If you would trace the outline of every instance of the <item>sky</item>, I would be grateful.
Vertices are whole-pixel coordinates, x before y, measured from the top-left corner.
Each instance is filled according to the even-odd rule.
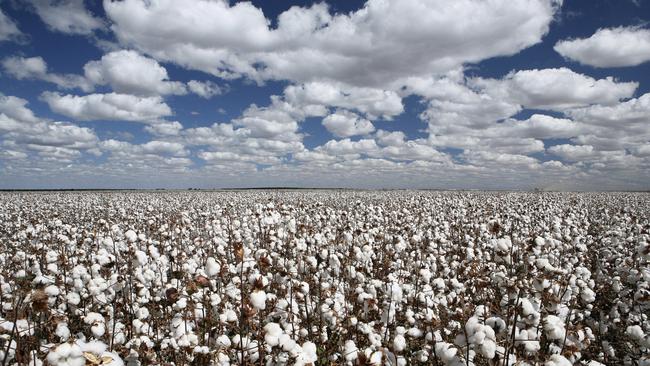
[[[650,190],[650,0],[372,0],[316,1],[134,0],[0,0],[0,189],[95,188],[179,188],[294,187],[559,190]]]

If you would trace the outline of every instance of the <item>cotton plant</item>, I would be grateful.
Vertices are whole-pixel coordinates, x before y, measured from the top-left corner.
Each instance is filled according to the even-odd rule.
[[[502,364],[621,364],[646,361],[650,283],[647,253],[648,237],[643,195],[618,193],[615,200],[606,195],[455,192],[249,192],[205,192],[78,194],[46,195],[42,197],[0,195],[0,269],[0,357],[6,353],[10,364],[18,359],[51,364],[48,357],[57,357],[74,362],[82,345],[100,341],[107,348],[94,350],[95,362],[107,351],[130,365],[169,362],[226,365],[247,362],[274,364],[338,363],[479,365],[495,362]]]

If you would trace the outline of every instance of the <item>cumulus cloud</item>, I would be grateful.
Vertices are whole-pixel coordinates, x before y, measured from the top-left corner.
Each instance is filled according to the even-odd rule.
[[[364,119],[353,113],[345,111],[338,111],[325,117],[322,122],[323,126],[330,132],[337,137],[349,137],[357,135],[364,135],[373,132],[375,129],[372,123],[368,120]]]
[[[345,83],[329,82],[310,82],[304,84],[288,86],[285,90],[284,94],[286,101],[299,108],[314,111],[323,110],[328,107],[335,107],[356,110],[364,114],[370,119],[375,119],[380,117],[389,119],[402,113],[404,109],[401,98],[397,93],[393,91],[367,87],[355,87]]]
[[[643,124],[647,126],[650,121],[650,93],[646,93],[638,98],[634,98],[614,105],[597,105],[566,111],[570,116],[577,120],[583,121],[587,123],[606,126],[610,126],[616,128],[625,128],[631,125]]]
[[[204,82],[196,80],[190,80],[187,84],[189,91],[203,98],[208,99],[218,95],[222,94],[223,92],[222,88],[217,84],[211,81],[206,81]]]
[[[41,19],[51,30],[64,33],[71,34],[90,35],[95,31],[104,27],[103,21],[99,18],[94,16],[85,6],[83,0],[27,0]]]
[[[93,130],[85,127],[81,127],[65,122],[55,122],[36,117],[27,106],[27,100],[12,96],[0,95],[0,135],[3,145],[10,148],[14,153],[8,155],[14,157],[27,155],[26,152],[34,152],[42,157],[62,161],[68,161],[80,155],[80,150],[87,150],[95,148],[99,140]]]
[[[637,27],[620,27],[616,28],[604,28],[597,31],[591,36],[587,38],[564,40],[558,42],[554,47],[555,51],[567,58],[578,62],[582,64],[598,67],[622,67],[639,65],[650,60],[650,30]]]
[[[569,161],[577,161],[585,159],[590,157],[594,155],[595,151],[593,147],[589,145],[578,145],[562,144],[553,146],[548,149],[549,152],[562,158]]]
[[[574,72],[567,68],[553,68],[515,71],[509,73],[502,79],[475,79],[470,82],[475,86],[483,88],[484,92],[500,100],[506,100],[521,105],[526,108],[563,110],[593,104],[613,104],[622,99],[631,97],[634,93],[638,86],[638,82],[619,82],[610,77],[598,80],[588,76]]]
[[[14,40],[21,36],[22,34],[18,28],[14,21],[13,21],[3,13],[0,8],[0,42],[10,40]]]
[[[153,95],[186,94],[187,90],[184,84],[180,82],[168,80],[167,70],[155,60],[141,55],[135,51],[127,50],[121,50],[108,53],[99,60],[88,62],[84,67],[85,77],[91,82],[97,85],[109,85],[116,93],[140,95]]]
[[[44,59],[41,56],[25,58],[25,57],[14,56],[5,58],[2,62],[2,66],[5,72],[19,80],[24,79],[40,80],[52,83],[63,89],[79,88],[85,91],[92,91],[93,85],[80,75],[68,74],[58,74],[48,72],[48,68]]]
[[[158,97],[141,97],[125,94],[110,93],[106,94],[91,94],[82,96],[70,95],[63,95],[59,93],[49,92],[45,92],[41,95],[41,99],[47,103],[53,112],[81,121],[104,120],[116,120],[146,122],[158,119],[172,114],[171,108]]]
[[[501,0],[486,2],[463,0],[451,3],[446,1],[401,0],[397,1],[369,0],[362,9],[348,14],[331,14],[324,3],[305,8],[294,6],[278,16],[276,28],[270,28],[269,21],[260,9],[247,2],[239,2],[231,5],[227,2],[201,0],[190,4],[169,0],[144,1],[140,0],[105,1],[105,11],[113,23],[112,29],[122,44],[134,47],[160,60],[171,61],[188,68],[200,70],[225,78],[244,76],[255,80],[278,79],[306,82],[325,79],[343,81],[359,86],[380,85],[404,77],[442,72],[462,65],[501,55],[511,55],[540,41],[561,4],[561,0],[531,0],[516,2]]]
[[[182,131],[183,127],[181,123],[177,121],[170,122],[166,121],[159,121],[159,122],[145,126],[145,130],[151,134],[155,136],[177,136]]]

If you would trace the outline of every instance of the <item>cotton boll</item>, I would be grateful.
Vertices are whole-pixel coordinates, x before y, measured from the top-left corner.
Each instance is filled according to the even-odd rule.
[[[128,230],[124,235],[128,242],[132,243],[136,241],[137,241],[138,237],[136,233],[132,230]]]
[[[136,258],[138,265],[143,266],[147,264],[148,260],[148,256],[145,252],[140,250],[136,250],[135,253]]]
[[[557,340],[561,340],[565,338],[565,333],[564,322],[559,317],[552,315],[546,315],[544,322],[544,327],[545,333],[549,339]]]
[[[78,340],[76,343],[84,354],[84,358],[88,360],[93,360],[92,363],[97,364],[97,362],[101,362],[101,365],[112,366],[124,366],[124,362],[117,353],[107,351],[108,347],[105,343],[98,341],[85,342]]]
[[[264,310],[266,307],[266,302],[267,296],[265,292],[260,290],[251,293],[250,298],[251,303],[253,307],[259,310]]]
[[[223,348],[229,348],[231,345],[232,344],[230,338],[226,335],[219,335],[221,336],[217,337],[216,342],[217,346]]]
[[[66,297],[68,304],[75,305],[79,305],[79,304],[81,300],[80,295],[76,292],[69,292]]]
[[[369,363],[374,366],[380,366],[382,365],[383,353],[380,351],[376,351],[372,353],[369,359]]]
[[[55,297],[59,295],[60,293],[60,291],[58,287],[54,285],[50,285],[46,287],[45,286],[44,292],[50,297]]]
[[[316,345],[313,343],[308,341],[301,344],[301,351],[296,359],[296,365],[311,365],[315,364],[318,359]]]
[[[557,354],[553,354],[544,364],[546,366],[572,366],[572,364],[569,360],[562,356]]]
[[[595,292],[588,287],[584,286],[581,290],[580,295],[583,302],[588,304],[594,302],[596,298]]]
[[[59,345],[48,353],[47,360],[50,365],[55,366],[84,366],[86,362],[81,349],[77,344],[64,343]]]
[[[354,341],[350,340],[347,340],[344,345],[343,355],[346,361],[352,362],[353,361],[357,359],[358,355],[358,350],[356,345]]]
[[[69,329],[66,323],[62,322],[58,323],[56,328],[55,333],[60,339],[60,340],[64,342],[68,340],[69,339],[71,334]]]
[[[283,331],[279,324],[271,322],[268,322],[264,327],[265,334],[264,338],[267,345],[273,347],[277,346],[279,342],[279,338],[283,333]]]
[[[400,352],[404,350],[406,346],[406,340],[404,336],[402,335],[396,335],[393,341],[393,350],[396,352]]]
[[[213,257],[209,257],[206,262],[205,269],[206,274],[211,278],[213,278],[219,275],[220,273],[221,267],[217,261]]]
[[[105,326],[105,319],[101,314],[93,312],[89,312],[84,318],[84,323],[91,325],[91,331],[93,335],[98,338],[104,335],[106,329]]]
[[[174,309],[179,311],[185,309],[187,306],[187,298],[183,297],[181,297],[174,303],[173,307]]]

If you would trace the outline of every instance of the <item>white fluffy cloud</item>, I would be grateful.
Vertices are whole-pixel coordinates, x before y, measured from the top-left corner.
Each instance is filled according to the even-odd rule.
[[[125,94],[148,95],[187,94],[186,86],[182,82],[168,81],[167,70],[156,61],[143,56],[134,51],[126,50],[109,52],[97,61],[91,61],[84,66],[84,72],[87,79],[98,85],[110,85],[113,91]]]
[[[84,0],[27,0],[33,7],[35,11],[45,24],[51,29],[62,33],[88,35],[93,33],[95,30],[104,28],[104,24],[101,19],[94,16],[86,8],[84,4]]]
[[[562,144],[553,146],[548,149],[549,152],[562,158],[569,161],[579,161],[588,158],[592,157],[596,152],[592,146],[588,145],[576,145]]]
[[[530,0],[514,2],[502,0],[483,2],[463,0],[453,2],[443,1],[401,0],[397,1],[369,0],[362,9],[348,14],[331,15],[324,3],[307,8],[293,7],[279,15],[276,28],[272,29],[261,10],[246,1],[231,5],[225,1],[211,1],[203,0],[187,3],[170,0],[127,0],[123,1],[104,1],[107,17],[113,22],[112,29],[122,44],[135,47],[159,60],[170,61],[189,68],[205,71],[221,77],[246,76],[256,80],[272,78],[299,81],[326,79],[343,81],[357,85],[383,85],[399,78],[445,71],[462,65],[501,55],[510,55],[539,42],[547,30],[562,0]]]
[[[80,155],[80,150],[87,150],[95,148],[99,140],[92,129],[63,122],[54,122],[36,117],[28,107],[26,100],[12,96],[5,96],[0,94],[0,137],[3,145],[11,151],[10,157],[27,156],[26,152],[36,153],[39,157],[62,161],[70,161]]]
[[[18,79],[29,79],[47,81],[55,84],[59,87],[64,89],[79,88],[85,91],[89,91],[93,89],[93,84],[80,75],[68,74],[58,74],[48,72],[47,64],[42,57],[30,57],[28,58],[15,56],[6,58],[2,62],[2,67],[6,73]]]
[[[353,113],[345,111],[338,111],[325,117],[322,122],[323,126],[336,137],[349,137],[357,135],[364,135],[373,132],[375,129],[373,125],[369,120],[361,118],[357,115]]]
[[[600,29],[591,36],[587,38],[564,40],[557,43],[554,48],[558,53],[567,58],[581,63],[587,65],[598,67],[621,67],[638,65],[645,62],[650,61],[650,30],[637,27],[619,27],[617,28],[608,28]]]
[[[208,99],[223,93],[223,90],[219,86],[219,85],[211,81],[206,81],[204,82],[196,80],[192,80],[187,83],[187,85],[190,91],[191,92],[203,98]]]
[[[82,96],[70,95],[64,95],[52,92],[44,92],[41,97],[49,106],[52,111],[81,121],[104,120],[117,120],[146,122],[158,119],[172,114],[170,107],[159,97],[141,97],[125,94],[110,93],[108,94],[91,94]]]
[[[3,13],[0,8],[0,41],[6,41],[15,39],[22,34],[18,28],[14,21],[13,21]]]
[[[638,98],[634,98],[618,104],[612,105],[596,105],[588,107],[571,110],[566,112],[575,119],[592,124],[607,126],[619,129],[628,127],[628,126],[641,124],[646,126],[650,124],[650,93],[646,93]],[[650,133],[650,127],[648,129]]]
[[[285,89],[284,94],[286,100],[293,105],[306,110],[323,110],[327,107],[333,107],[357,110],[371,119],[375,119],[381,117],[389,119],[402,113],[404,109],[401,97],[394,91],[365,87],[355,87],[344,83],[326,82],[310,82],[303,84],[290,86]]]
[[[638,82],[619,82],[610,77],[598,80],[588,76],[574,72],[566,68],[553,68],[551,69],[536,69],[511,72],[502,79],[476,79],[471,82],[475,85],[483,88],[485,92],[497,99],[519,104],[526,108],[563,110],[593,104],[613,104],[622,99],[631,97],[638,86]]]

